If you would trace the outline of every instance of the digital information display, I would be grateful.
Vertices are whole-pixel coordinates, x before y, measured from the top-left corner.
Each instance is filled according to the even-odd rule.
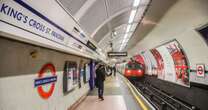
[[[108,52],[107,55],[108,53],[108,57],[126,57],[128,55],[127,52]]]

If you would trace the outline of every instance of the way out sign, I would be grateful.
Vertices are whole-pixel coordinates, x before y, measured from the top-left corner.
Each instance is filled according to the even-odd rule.
[[[205,66],[202,64],[197,64],[196,67],[196,72],[198,77],[204,77],[205,75]]]

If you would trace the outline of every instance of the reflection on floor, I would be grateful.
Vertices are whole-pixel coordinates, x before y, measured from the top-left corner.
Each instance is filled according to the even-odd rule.
[[[99,101],[97,96],[88,96],[85,100],[76,110],[127,110],[123,97],[119,95],[114,95],[112,96],[107,96],[103,97],[106,99],[103,101]]]
[[[88,94],[87,98],[75,109],[78,110],[140,110],[140,108],[139,106],[134,99],[134,98],[131,94],[127,87],[118,75],[117,77],[109,76],[111,77],[106,78],[105,84],[104,95],[104,101],[100,101],[98,98],[97,93],[97,88],[96,88]]]

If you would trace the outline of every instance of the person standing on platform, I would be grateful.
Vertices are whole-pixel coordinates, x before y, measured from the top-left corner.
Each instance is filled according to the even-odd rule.
[[[116,76],[116,66],[113,67],[114,76]]]
[[[105,70],[104,65],[100,64],[99,64],[98,68],[96,70],[96,81],[98,89],[98,97],[101,101],[104,100],[103,96],[104,88],[105,74]]]

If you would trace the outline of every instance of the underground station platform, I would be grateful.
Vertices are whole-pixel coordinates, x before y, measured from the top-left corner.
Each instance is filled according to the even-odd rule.
[[[208,0],[0,0],[0,110],[208,110],[208,4]]]

